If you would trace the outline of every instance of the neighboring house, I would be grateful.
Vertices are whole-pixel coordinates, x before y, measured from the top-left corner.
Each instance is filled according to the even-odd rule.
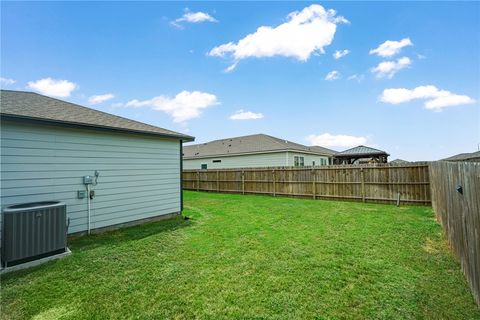
[[[396,159],[391,161],[388,163],[395,164],[406,164],[410,162],[402,159]]]
[[[96,170],[99,174],[97,185],[91,187],[94,192],[90,214],[92,230],[117,225],[132,224],[160,216],[164,217],[179,213],[182,209],[181,175],[182,161],[182,141],[194,141],[193,137],[41,95],[37,93],[2,90],[0,94],[1,128],[1,208],[13,204],[52,200],[63,201],[67,206],[67,213],[70,220],[69,233],[85,232],[88,228],[87,197],[83,176],[93,176]]]
[[[480,162],[480,151],[475,151],[477,152],[468,153],[464,153],[458,154],[441,160],[444,161],[459,161],[476,162]]]
[[[217,140],[206,143],[186,146],[184,148],[184,169],[210,169],[233,168],[264,167],[295,166],[301,167],[306,166],[315,166],[328,165],[335,151],[320,147],[309,147],[289,141],[262,134],[253,135]]]
[[[362,145],[355,147],[335,154],[334,161],[335,164],[352,164],[375,163],[387,163],[388,158],[389,154],[384,151],[373,148]]]

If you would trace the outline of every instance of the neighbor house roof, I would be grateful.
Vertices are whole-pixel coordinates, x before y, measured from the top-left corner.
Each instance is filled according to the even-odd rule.
[[[475,159],[479,159],[480,161],[480,151],[476,151],[476,152],[468,153],[464,153],[458,154],[441,160],[448,161],[466,161]]]
[[[0,90],[0,113],[2,117],[21,119],[35,120],[87,127],[91,127],[155,135],[176,138],[186,141],[193,141],[194,137],[140,122],[96,110],[61,100],[30,92],[4,90]]]
[[[373,148],[361,145],[341,152],[336,153],[335,157],[342,157],[357,156],[361,156],[382,155],[389,155],[384,151]]]
[[[390,161],[390,163],[397,164],[401,164],[408,163],[408,161],[401,159],[397,159]]]
[[[338,153],[339,152],[335,151],[334,150],[319,146],[310,146],[309,148],[315,151],[328,155],[332,156]]]
[[[185,159],[192,158],[197,158],[221,156],[230,155],[249,154],[280,151],[294,151],[329,156],[331,156],[335,151],[319,147],[309,147],[296,143],[287,140],[281,139],[264,134],[257,134],[252,135],[216,140],[207,143],[185,146],[183,150]]]

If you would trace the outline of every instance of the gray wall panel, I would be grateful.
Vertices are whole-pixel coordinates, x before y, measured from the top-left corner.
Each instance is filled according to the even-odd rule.
[[[67,203],[67,214],[71,221],[69,232],[85,231],[87,227],[87,199],[77,199],[77,190],[85,190],[82,177],[86,175],[93,175],[95,169],[100,171],[98,185],[92,188],[97,193],[91,204],[91,227],[97,228],[180,211],[180,167],[179,158],[180,148],[179,141],[175,139],[165,139],[143,135],[60,127],[49,125],[26,125],[11,121],[2,121],[1,132],[1,189],[0,196],[2,208],[11,204],[36,201],[57,200]]]

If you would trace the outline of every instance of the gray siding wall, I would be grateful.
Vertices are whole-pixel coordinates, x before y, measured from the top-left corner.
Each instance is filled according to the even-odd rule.
[[[289,161],[288,159],[289,166],[293,166],[294,164],[294,157],[297,156],[304,157],[304,165],[307,166],[311,166],[313,165],[313,161],[315,161],[315,166],[320,166],[322,163],[322,159],[324,160],[326,165],[328,165],[328,157],[324,156],[309,154],[290,152],[288,153]]]
[[[328,165],[328,157],[318,155],[289,152],[269,153],[233,156],[199,159],[192,159],[184,160],[184,169],[201,169],[201,164],[207,164],[207,169],[241,168],[265,167],[294,166],[294,156],[304,156],[305,166],[311,166],[313,160],[318,167],[321,163],[321,159],[324,159]],[[221,160],[221,162],[213,162],[213,160]]]
[[[272,153],[258,154],[234,156],[223,157],[202,159],[198,159],[184,160],[184,169],[200,169],[202,164],[207,164],[207,169],[239,168],[258,167],[265,167],[286,166],[287,158],[287,152],[280,152],[278,153]],[[214,163],[213,160],[221,160],[221,163]]]
[[[180,144],[178,140],[162,139],[150,136],[71,128],[64,128],[57,126],[24,124],[2,120],[1,131],[1,192],[0,196],[2,208],[11,204],[47,200],[58,200],[67,203],[67,213],[70,220],[69,233],[87,230],[87,199],[77,199],[77,190],[85,190],[83,183],[83,175],[93,175],[95,170],[101,171],[97,186],[92,187],[95,192],[95,197],[91,202],[91,228],[94,229],[180,211]]]

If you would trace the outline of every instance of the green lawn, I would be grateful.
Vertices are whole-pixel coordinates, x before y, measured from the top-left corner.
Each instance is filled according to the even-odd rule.
[[[475,305],[459,266],[449,251],[431,209],[426,207],[400,207],[372,204],[186,192],[184,213],[190,220],[177,219],[143,225],[101,235],[80,238],[70,242],[73,254],[67,258],[38,267],[3,276],[1,284],[1,317],[5,319],[33,318],[38,319],[132,318],[207,319],[480,319],[480,309]]]

